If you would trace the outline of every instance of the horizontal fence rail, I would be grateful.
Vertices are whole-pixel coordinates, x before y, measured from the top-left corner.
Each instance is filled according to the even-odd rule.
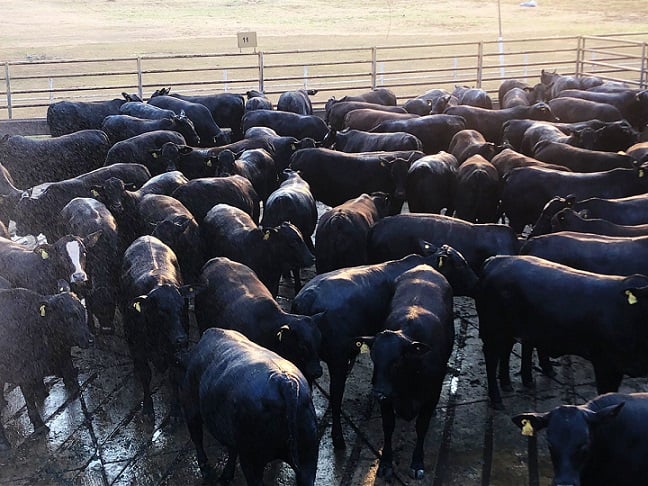
[[[318,94],[312,97],[314,108],[321,109],[329,98],[353,94],[379,87],[389,88],[402,100],[413,98],[432,88],[453,89],[456,84],[480,87],[495,95],[502,80],[514,78],[533,84],[538,83],[542,69],[575,76],[594,75],[606,80],[621,81],[632,87],[644,88],[648,86],[647,32],[590,36],[551,37],[517,40],[506,40],[333,49],[182,55],[157,55],[98,59],[34,60],[5,62],[0,74],[0,119],[43,118],[50,103],[62,100],[95,101],[121,97],[121,93],[134,93],[145,99],[156,89],[170,86],[176,93],[193,94],[229,92],[245,94],[250,89],[263,91],[275,103],[281,92],[302,88],[318,89]]]

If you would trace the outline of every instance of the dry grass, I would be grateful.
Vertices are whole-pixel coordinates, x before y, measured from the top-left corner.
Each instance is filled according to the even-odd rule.
[[[498,35],[498,0],[442,0],[415,2],[408,0],[312,0],[307,2],[292,0],[112,0],[3,0],[0,33],[0,61],[34,58],[70,58],[165,53],[237,52],[236,32],[249,30],[256,31],[259,37],[259,49],[264,50],[438,42],[450,40],[494,40]],[[648,2],[643,0],[539,0],[536,8],[521,7],[518,0],[500,0],[503,36],[507,40],[531,37],[622,32],[648,32]]]

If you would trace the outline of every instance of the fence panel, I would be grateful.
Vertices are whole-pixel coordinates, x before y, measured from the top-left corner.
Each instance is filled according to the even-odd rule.
[[[280,93],[290,89],[311,88],[320,90],[313,100],[315,109],[321,109],[329,98],[358,93],[376,87],[385,87],[394,91],[399,100],[411,99],[433,88],[453,89],[455,85],[480,86],[494,95],[503,80],[514,78],[533,84],[538,83],[543,69],[567,75],[596,75],[606,79],[621,80],[632,86],[646,87],[648,82],[646,57],[648,33],[580,37],[575,36],[480,42],[467,42],[359,48],[183,55],[163,55],[128,58],[62,60],[36,60],[4,63],[4,69],[0,70],[0,119],[43,118],[49,104],[63,99],[87,101],[103,100],[118,97],[125,92],[147,97],[156,89],[169,86],[176,92],[187,94],[230,92],[243,93],[251,89],[263,90],[275,103]]]

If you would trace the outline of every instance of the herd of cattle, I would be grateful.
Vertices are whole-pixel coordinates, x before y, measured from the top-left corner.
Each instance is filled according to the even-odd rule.
[[[203,476],[214,477],[203,447],[203,426],[228,449],[229,458],[220,480],[233,478],[237,457],[248,484],[261,484],[264,465],[279,458],[294,468],[298,485],[313,485],[318,457],[318,430],[309,387],[322,373],[321,360],[329,367],[333,444],[343,449],[341,414],[346,378],[359,352],[369,351],[374,365],[373,392],[380,403],[384,434],[378,477],[393,476],[391,437],[396,415],[416,422],[417,439],[409,469],[416,480],[424,476],[423,442],[442,388],[454,342],[453,295],[474,297],[478,314],[491,406],[503,409],[500,388],[510,390],[509,357],[516,341],[522,344],[522,381],[531,387],[534,347],[544,374],[554,374],[550,358],[572,353],[592,361],[598,393],[617,392],[623,376],[648,375],[648,142],[638,142],[648,122],[648,91],[587,77],[578,78],[545,72],[535,87],[514,79],[500,84],[497,109],[486,92],[475,88],[433,89],[400,105],[388,88],[327,101],[325,117],[314,115],[310,98],[316,90],[296,90],[282,94],[275,106],[261,93],[183,96],[158,89],[146,103],[133,94],[103,102],[55,102],[46,113],[52,138],[5,137],[0,140],[0,298],[4,318],[0,327],[0,382],[20,385],[35,432],[47,430],[36,405],[47,394],[42,377],[59,375],[70,390],[79,389],[70,348],[91,346],[94,332],[113,333],[117,309],[143,395],[143,415],[154,416],[150,387],[152,368],[168,373],[175,415],[185,418]],[[527,436],[547,427],[556,485],[642,483],[647,471],[648,394],[607,394],[581,406],[564,405],[549,412],[516,415],[512,420]],[[293,278],[296,294],[289,314],[276,302],[280,278]],[[29,248],[12,240],[7,229],[11,220],[16,235],[44,235],[48,243]],[[299,269],[316,265],[317,276],[302,286]],[[197,344],[189,339],[190,313],[203,333]],[[11,448],[0,426],[0,452]],[[331,207],[318,221],[317,201]]]

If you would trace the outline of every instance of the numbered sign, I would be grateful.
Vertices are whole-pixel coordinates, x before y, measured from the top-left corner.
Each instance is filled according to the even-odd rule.
[[[237,32],[238,46],[240,48],[257,48],[257,32]]]

